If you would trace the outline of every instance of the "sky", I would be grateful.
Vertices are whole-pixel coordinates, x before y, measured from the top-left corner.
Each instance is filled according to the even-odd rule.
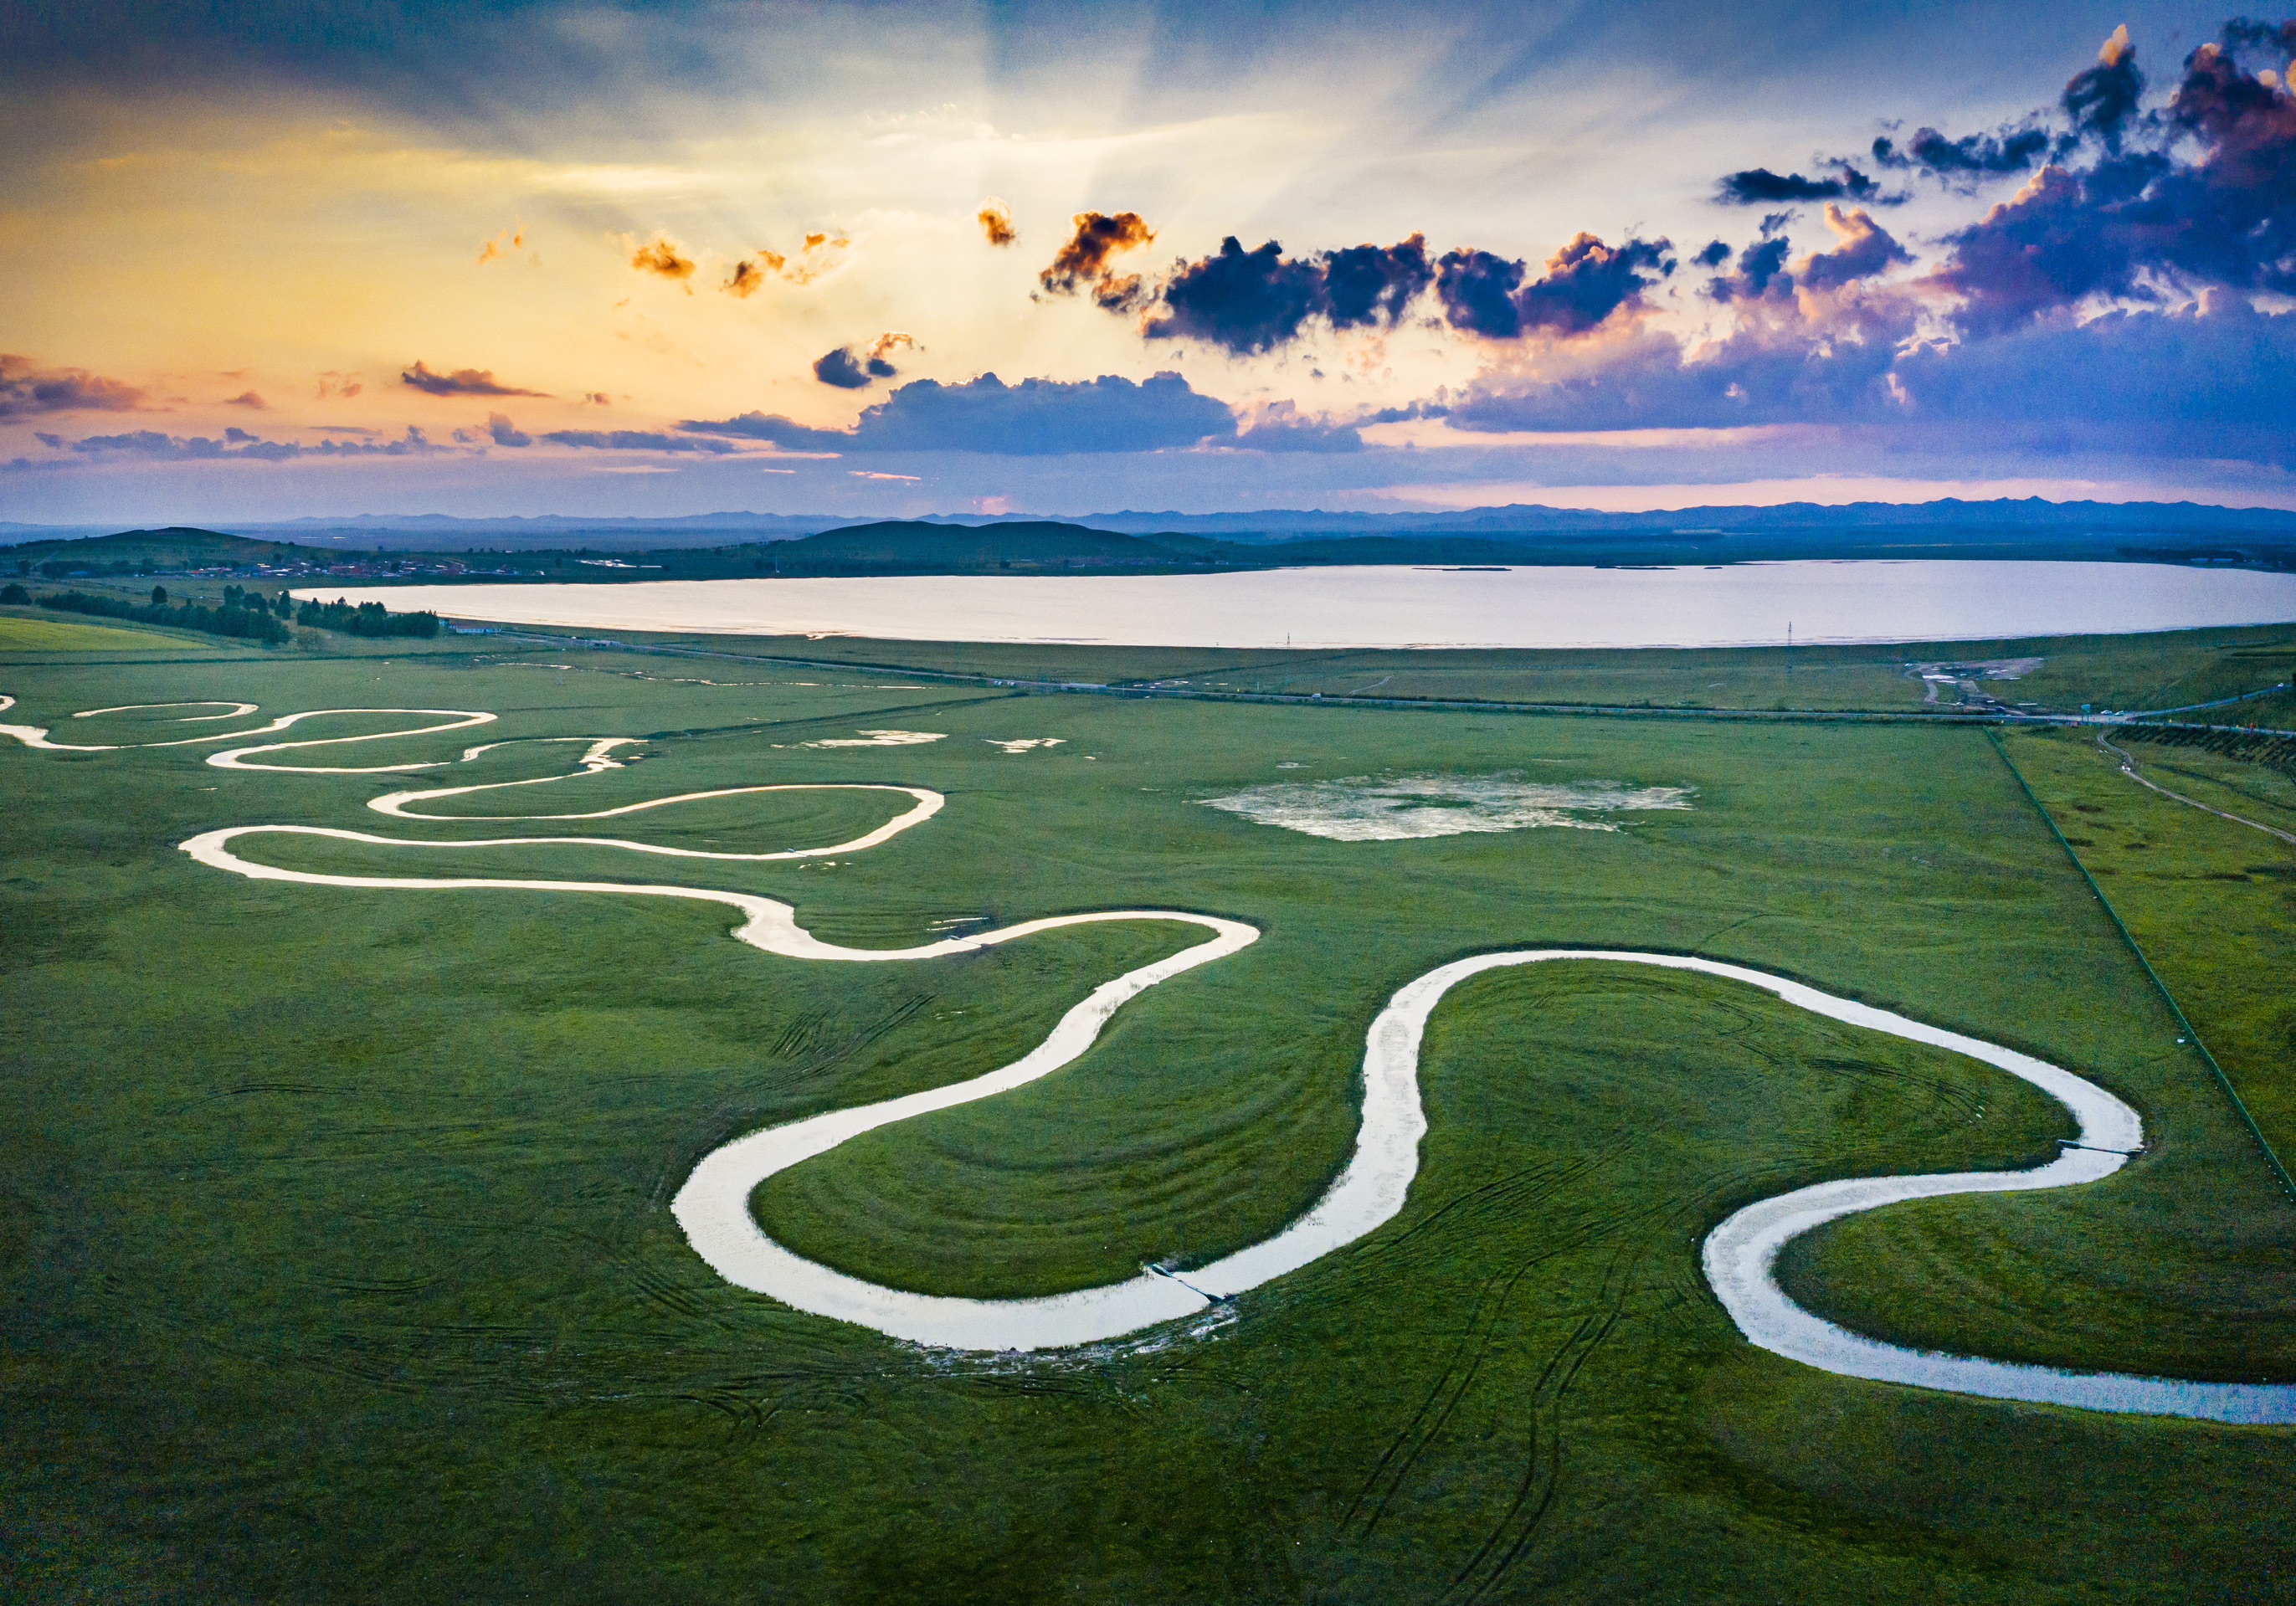
[[[83,0],[0,10],[0,520],[60,523],[242,521],[365,513],[681,515],[724,510],[874,515],[1285,508],[1408,512],[1519,503],[1607,508],[2009,495],[2296,507],[2296,23],[2179,5],[1772,4],[601,4],[548,0]]]

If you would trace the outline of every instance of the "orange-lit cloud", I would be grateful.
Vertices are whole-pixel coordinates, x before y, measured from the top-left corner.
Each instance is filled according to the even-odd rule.
[[[1089,285],[1109,281],[1108,262],[1114,255],[1151,243],[1156,236],[1137,213],[1128,211],[1113,215],[1093,211],[1074,216],[1075,234],[1040,274],[1040,283],[1046,291],[1072,294]]]
[[[682,283],[691,279],[696,271],[696,263],[684,255],[665,235],[636,249],[630,259],[630,266],[642,272],[652,274]]]
[[[504,258],[512,252],[523,248],[524,243],[522,227],[514,227],[504,231],[484,243],[477,259],[479,265],[483,266],[489,262]]]
[[[250,410],[267,410],[268,404],[258,393],[250,389],[239,395],[227,398],[225,405],[247,408]]]
[[[1018,236],[1009,207],[1000,199],[992,196],[984,201],[977,213],[977,220],[982,228],[988,243],[994,247],[1007,247],[1016,243]]]
[[[748,299],[773,277],[791,284],[807,284],[841,266],[844,253],[851,245],[849,237],[817,232],[806,234],[799,251],[788,255],[766,247],[736,263],[721,290],[740,299]]]
[[[357,374],[329,371],[318,374],[315,394],[316,400],[355,398],[363,392],[364,386]]]
[[[401,383],[430,395],[441,397],[477,396],[490,397],[545,397],[547,393],[505,385],[496,380],[492,371],[467,368],[444,373],[430,371],[420,359],[400,375]]]

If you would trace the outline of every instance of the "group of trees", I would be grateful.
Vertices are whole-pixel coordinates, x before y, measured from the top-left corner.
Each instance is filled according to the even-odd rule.
[[[170,606],[164,586],[153,586],[150,602],[141,603],[124,598],[69,591],[45,594],[38,599],[41,607],[69,612],[192,630],[208,634],[276,643],[290,640],[291,633],[283,621],[274,616],[266,601],[256,594],[228,594],[221,605],[209,607],[188,601]],[[0,601],[12,600],[1,592]],[[20,586],[8,588],[20,593]]]
[[[352,605],[341,598],[332,603],[297,602],[283,590],[273,597],[235,586],[226,586],[217,605],[185,601],[172,604],[165,586],[153,586],[147,602],[70,590],[43,594],[37,600],[43,608],[275,643],[291,639],[290,623],[367,637],[436,637],[442,623],[435,612],[393,613],[378,602]],[[12,582],[0,588],[0,605],[29,605],[34,599],[25,586]]]
[[[436,637],[439,633],[442,622],[437,613],[426,610],[395,614],[377,602],[366,602],[354,607],[340,598],[332,603],[304,602],[295,614],[296,624],[368,637]]]

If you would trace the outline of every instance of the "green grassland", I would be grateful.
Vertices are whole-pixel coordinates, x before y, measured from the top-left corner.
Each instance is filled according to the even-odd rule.
[[[1239,651],[914,643],[850,638],[742,638],[615,631],[612,638],[721,663],[746,659],[906,670],[971,678],[1143,688],[1198,693],[1651,708],[1659,709],[1951,711],[1964,705],[1964,692],[1948,685],[1933,703],[1915,667],[2040,658],[2040,665],[2011,679],[1975,679],[1978,689],[2005,704],[2064,713],[2094,707],[2147,710],[2244,696],[2296,680],[2296,627],[2275,626],[2158,634],[1940,643],[1674,651]],[[2245,702],[2223,717],[2236,722],[2296,726],[2296,692]],[[519,635],[546,639],[552,633],[537,627]]]
[[[0,611],[0,658],[20,653],[37,654],[179,650],[198,645],[180,634],[107,626],[97,626],[14,611]]]
[[[872,946],[1087,908],[1176,907],[1250,920],[1259,943],[1134,1001],[1075,1067],[1013,1094],[878,1132],[768,1182],[754,1205],[776,1236],[840,1269],[917,1290],[1041,1293],[1218,1256],[1279,1227],[1325,1185],[1352,1143],[1363,1032],[1397,986],[1458,955],[1537,944],[1677,949],[1749,963],[2057,1060],[2139,1107],[2150,1151],[2095,1188],[1897,1206],[1812,1235],[1784,1268],[1800,1298],[1876,1332],[2003,1357],[2206,1377],[2296,1379],[2296,1207],[2000,752],[1980,729],[1612,719],[1037,695],[776,661],[671,660],[462,640],[406,650],[214,653],[194,663],[14,662],[0,683],[38,725],[83,708],[178,699],[492,709],[496,725],[312,754],[309,762],[418,764],[508,740],[472,764],[363,776],[217,771],[197,747],[74,755],[0,749],[0,1079],[10,1110],[0,1182],[0,1594],[53,1601],[2269,1601],[2296,1578],[2296,1434],[2005,1405],[1831,1377],[1746,1346],[1703,1284],[1696,1245],[1738,1205],[1825,1176],[2035,1163],[2070,1130],[2062,1110],[1988,1067],[1810,1018],[1725,981],[1572,963],[1480,977],[1437,1012],[1422,1066],[1430,1129],[1405,1214],[1364,1241],[1238,1300],[1210,1332],[1024,1358],[932,1355],[727,1288],[685,1247],[666,1202],[701,1153],[758,1126],[972,1077],[1019,1055],[1099,981],[1194,938],[1152,922],[1056,931],[976,955],[885,965],[789,962],[736,945],[723,907],[567,893],[364,890],[250,881],[193,864],[173,844],[223,824],[304,823],[444,841],[539,831],[752,852],[840,842],[906,806],[886,793],[780,793],[538,828],[476,821],[759,783],[887,783],[945,791],[939,818],[835,863],[713,864],[547,846],[412,852],[290,836],[241,840],[250,859],[332,873],[672,881],[768,893],[824,938]],[[2261,1118],[2284,1123],[2286,887],[2283,846],[2144,791],[2083,738],[2015,735],[2007,750],[2086,855],[2112,824],[2153,857],[2090,864]],[[1621,827],[1338,843],[1249,823],[1200,802],[1247,783],[1442,772],[1694,787],[1692,810],[1620,816]],[[2225,634],[2052,653],[2094,661],[2053,697],[2238,682]],[[466,823],[395,821],[363,807],[382,791],[520,779],[570,766],[570,736],[642,735],[639,761],[597,777],[436,804]],[[2252,766],[2144,746],[2236,796],[2279,796]],[[163,712],[83,721],[91,742],[190,733]],[[1570,670],[1586,701],[1636,701],[1621,665]],[[886,726],[946,733],[924,747],[808,748]],[[1645,659],[1649,688],[1735,660]],[[1489,684],[1559,684],[1557,666],[1497,664]],[[378,716],[335,716],[294,736],[390,729]]]

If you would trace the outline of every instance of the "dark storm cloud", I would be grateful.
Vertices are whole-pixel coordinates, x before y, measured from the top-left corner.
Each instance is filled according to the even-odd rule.
[[[897,377],[898,371],[890,359],[890,353],[899,348],[915,344],[906,333],[887,332],[865,347],[857,344],[834,349],[816,361],[811,368],[817,381],[842,389],[864,389],[878,380]]]
[[[1659,279],[1674,272],[1669,242],[1663,238],[1650,242],[1631,239],[1612,249],[1591,234],[1582,233],[1548,261],[1545,277],[1525,288],[1515,299],[1525,329],[1570,334],[1590,330]]]
[[[2123,134],[2138,110],[2145,86],[2125,25],[2118,29],[2102,48],[2097,63],[2076,75],[2067,85],[2060,100],[2075,137],[2095,137],[2112,154],[2120,151]]]
[[[1219,346],[1237,355],[1255,354],[1296,339],[1309,319],[1321,315],[1335,329],[1392,326],[1434,277],[1423,236],[1415,234],[1394,246],[1359,245],[1300,258],[1286,258],[1274,240],[1247,252],[1232,235],[1212,257],[1177,265],[1160,286],[1160,309],[1143,328],[1149,339],[1188,338]]]
[[[28,417],[74,411],[132,411],[146,406],[149,398],[144,389],[80,369],[42,369],[24,356],[0,353],[0,420]]]
[[[1669,242],[1629,240],[1615,249],[1583,233],[1548,260],[1544,276],[1526,284],[1528,263],[1480,250],[1456,250],[1431,262],[1423,235],[1415,234],[1392,246],[1361,245],[1298,258],[1286,257],[1276,241],[1248,251],[1231,235],[1212,257],[1177,263],[1152,294],[1156,307],[1142,328],[1145,338],[1199,340],[1240,356],[1256,355],[1296,340],[1317,318],[1335,330],[1394,326],[1431,287],[1443,319],[1457,331],[1498,340],[1539,332],[1567,336],[1590,330],[1675,267]]]
[[[849,389],[865,389],[873,381],[867,360],[849,347],[836,348],[825,354],[811,365],[816,381],[833,387]],[[891,372],[890,365],[886,365],[887,373]]]
[[[1877,137],[1871,151],[1875,162],[1886,167],[1917,169],[1930,176],[1948,179],[1997,176],[2028,171],[2052,150],[2054,137],[2044,128],[2027,127],[1953,139],[1933,127],[1923,127],[1900,147],[1888,136]]]
[[[1719,267],[1729,261],[1734,254],[1733,248],[1725,241],[1717,238],[1700,250],[1692,259],[1699,266],[1710,269]]]
[[[1235,416],[1225,404],[1194,391],[1181,375],[1167,372],[1138,383],[1113,375],[1076,383],[1032,379],[1010,387],[992,373],[957,385],[922,380],[899,387],[884,401],[865,410],[852,430],[817,430],[776,415],[755,413],[721,421],[692,421],[678,427],[689,435],[769,441],[787,450],[856,453],[948,451],[1027,456],[1084,453],[1136,453],[1190,447],[1203,441],[1229,441],[1236,436]]]
[[[1017,242],[1018,235],[1008,205],[998,198],[991,197],[983,201],[976,215],[976,220],[982,229],[988,243],[993,247],[1008,247]]]
[[[540,397],[547,394],[506,385],[497,381],[491,370],[468,368],[445,373],[431,372],[420,359],[400,375],[401,383],[430,395],[441,397]]]
[[[1246,252],[1234,236],[1228,236],[1216,255],[1177,267],[1162,287],[1164,311],[1147,324],[1143,332],[1150,339],[1190,338],[1218,345],[1238,355],[1256,353],[1293,339],[1323,301],[1324,275],[1319,264],[1284,258],[1276,241]]]
[[[1492,339],[1506,340],[1534,332],[1570,335],[1591,330],[1675,268],[1669,241],[1628,240],[1614,249],[1584,232],[1548,259],[1544,277],[1524,285],[1527,264],[1475,250],[1447,251],[1438,264],[1436,291],[1448,322],[1457,329]]]
[[[1799,173],[1779,174],[1763,167],[1727,174],[1718,182],[1717,199],[1726,204],[1750,206],[1848,199],[1875,204],[1895,204],[1899,198],[1883,195],[1875,181],[1861,170],[1846,163],[1837,163],[1833,176],[1809,177]]]
[[[1403,242],[1383,248],[1367,244],[1332,251],[1322,258],[1324,283],[1324,309],[1335,328],[1396,324],[1409,303],[1431,284],[1434,275],[1423,234],[1414,234]]]
[[[1784,266],[1791,247],[1789,240],[1782,235],[1758,242],[1746,249],[1734,273],[1709,279],[1705,292],[1712,299],[1725,303],[1759,299],[1767,294],[1790,294],[1793,281]],[[1722,254],[1726,258],[1728,251],[1726,246]]]

